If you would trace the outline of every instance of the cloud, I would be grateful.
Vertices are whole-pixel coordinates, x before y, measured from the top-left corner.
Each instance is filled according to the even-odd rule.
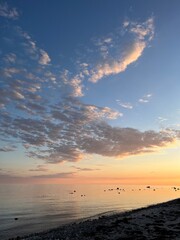
[[[45,53],[38,47],[29,34],[25,32],[19,27],[13,27],[9,26],[7,30],[7,34],[13,35],[14,39],[11,44],[11,48],[15,51],[10,52],[6,52],[7,46],[3,47],[3,56],[0,69],[1,73],[0,100],[0,114],[9,114],[12,118],[12,122],[15,115],[19,119],[26,114],[26,118],[32,118],[36,116],[39,118],[41,118],[43,114],[47,113],[49,100],[47,102],[48,96],[43,95],[42,90],[42,86],[47,89],[53,88],[57,84],[56,81],[57,73],[55,77],[55,75],[49,67],[49,65],[43,65],[39,64],[39,60],[40,52],[43,54],[44,60],[41,59],[44,64],[48,62],[45,59]],[[15,132],[14,128],[7,131],[10,132]],[[6,45],[10,43],[5,42]],[[38,140],[38,137],[35,139]]]
[[[129,26],[130,22],[126,20],[125,22],[124,20],[123,27],[125,28]]]
[[[8,152],[15,151],[16,150],[16,146],[11,145],[9,146],[0,147],[0,152]]]
[[[0,170],[0,179],[1,183],[14,182],[24,182],[22,183],[28,182],[32,182],[33,180],[37,182],[38,179],[59,179],[70,178],[74,176],[74,172],[66,172],[56,173],[40,175],[28,176],[22,176],[14,174],[8,173],[7,173],[2,170],[1,172]]]
[[[16,8],[10,8],[6,2],[2,3],[0,5],[0,16],[3,17],[15,20],[19,17],[19,14]]]
[[[104,42],[107,43],[111,43],[112,42],[112,38],[109,37],[109,38],[104,39]]]
[[[168,132],[162,132],[148,131],[142,132],[136,129],[130,128],[122,128],[112,127],[109,125],[101,123],[101,125],[97,125],[94,129],[94,137],[92,134],[88,136],[81,137],[78,141],[78,145],[81,149],[87,153],[92,154],[98,154],[103,156],[116,157],[121,157],[156,151],[158,147],[162,147],[174,142],[175,138],[178,136]]]
[[[44,165],[38,165],[37,168],[33,169],[29,169],[30,172],[47,172],[48,171],[48,167],[47,169]]]
[[[168,120],[167,118],[159,117],[158,118],[159,123],[161,123]]]
[[[13,98],[18,99],[16,100],[24,99],[24,96],[19,92],[14,90],[13,92],[12,90],[12,94]]]
[[[103,121],[104,113],[98,109],[91,108],[91,106],[83,104],[81,102],[74,99],[66,99],[63,103],[64,107],[62,111],[62,105],[52,107],[57,110],[56,114],[52,111],[52,118],[39,120],[25,119],[11,119],[5,118],[5,123],[1,125],[4,134],[7,138],[7,135],[20,139],[29,148],[26,148],[28,156],[34,158],[38,158],[49,163],[57,163],[67,161],[72,162],[76,162],[82,159],[87,154],[98,154],[102,156],[116,157],[120,158],[125,156],[134,155],[156,151],[160,147],[164,147],[173,142],[179,137],[179,133],[174,131],[162,131],[158,132],[152,131],[148,131],[142,132],[136,129],[130,128],[123,128],[113,127]],[[91,114],[93,110],[95,114]],[[56,115],[59,111],[60,115]],[[107,117],[111,118],[111,114]],[[11,126],[11,130],[10,132],[9,126]]]
[[[89,123],[95,121],[99,121],[105,119],[117,119],[117,118],[122,116],[122,113],[107,107],[101,107],[93,105],[87,104],[85,104],[74,98],[70,97],[68,98],[64,98],[63,103],[53,107],[52,116],[57,120],[58,120],[73,124],[78,125]]]
[[[42,160],[46,163],[76,162],[82,160],[86,154],[98,154],[101,156],[115,157],[120,158],[126,156],[156,151],[158,147],[163,147],[173,142],[179,137],[179,133],[174,131],[160,131],[162,132],[148,131],[142,132],[137,129],[113,127],[106,122],[123,117],[122,113],[107,106],[97,106],[93,104],[83,103],[78,97],[83,96],[83,81],[92,78],[96,81],[105,76],[118,73],[125,70],[128,66],[139,58],[153,36],[153,21],[149,20],[141,24],[129,22],[123,26],[127,28],[128,34],[132,35],[132,40],[121,56],[116,58],[108,58],[112,48],[113,50],[116,45],[113,34],[100,40],[97,46],[101,48],[101,53],[107,51],[107,57],[104,55],[102,64],[92,66],[88,61],[82,61],[79,72],[70,73],[67,69],[62,69],[58,66],[54,66],[50,64],[50,59],[47,53],[39,47],[29,34],[25,32],[19,27],[15,28],[16,36],[16,44],[14,44],[14,50],[18,45],[18,51],[13,51],[16,56],[16,60],[14,64],[13,55],[7,55],[7,52],[3,53],[5,58],[1,67],[2,77],[2,82],[0,90],[0,101],[1,106],[0,111],[1,116],[0,123],[1,138],[12,146],[14,142],[21,143],[24,148],[25,153],[28,157]],[[38,178],[68,177],[75,173],[65,173],[40,175]],[[31,172],[36,171],[46,171],[42,166],[37,166],[36,170],[31,168]],[[1,148],[1,151],[7,152],[14,149],[6,146]],[[119,103],[124,107],[131,109],[132,105],[128,103]],[[151,94],[147,94],[142,99],[145,101],[150,100]],[[80,169],[78,170],[91,171],[88,168]]]
[[[96,168],[84,168],[80,167],[72,166],[73,168],[79,171],[86,171],[84,172],[89,171],[95,171],[100,170],[102,169]]]
[[[5,104],[4,103],[0,103],[0,109],[3,108],[1,109],[5,108]],[[1,98],[0,100],[1,102]]]
[[[73,77],[71,77],[69,72],[70,71],[66,70],[61,74],[61,77],[65,86],[68,87],[69,87],[68,92],[69,92],[69,96],[74,97],[80,97],[84,96],[83,89],[82,80],[83,82],[84,76],[82,73],[78,74],[77,74]],[[86,65],[85,64],[81,64],[81,66],[86,68]]]
[[[16,71],[15,68],[9,71],[9,75],[5,74],[6,83],[1,90],[0,96],[2,103],[12,107],[14,106],[14,111],[11,112],[7,109],[2,108],[1,111],[0,125],[1,137],[10,141],[22,143],[26,153],[30,158],[40,159],[48,163],[76,162],[82,160],[86,154],[98,154],[102,156],[116,157],[119,158],[126,156],[156,151],[158,147],[163,147],[175,141],[179,136],[177,132],[162,132],[148,131],[142,132],[136,129],[128,128],[119,128],[110,126],[106,121],[115,119],[122,117],[122,113],[116,110],[106,107],[97,106],[92,104],[86,104],[71,95],[74,91],[72,87],[68,94],[60,94],[62,92],[67,93],[66,86],[71,87],[69,84],[73,78],[66,73],[58,79],[58,75],[53,72],[53,68],[49,69],[40,69],[40,76],[36,68],[30,70],[21,66],[22,70]],[[53,97],[53,102],[49,102],[47,94],[42,94],[42,84],[50,87],[49,92]],[[146,100],[151,98],[152,94],[147,94],[142,99]],[[125,107],[130,109],[131,105],[127,103],[120,103]],[[47,80],[48,76],[57,78],[55,82],[51,80]],[[26,79],[24,80],[18,80],[15,75],[18,74],[19,79]],[[56,89],[53,88],[53,84],[56,84]],[[57,81],[61,82],[57,86]],[[8,152],[8,147],[4,149]],[[39,171],[44,169],[39,167]],[[58,96],[56,94],[57,90]],[[68,97],[63,96],[68,95]]]
[[[98,82],[99,80],[105,76],[107,76],[117,74],[122,72],[125,71],[128,65],[136,61],[141,55],[145,47],[146,46],[144,42],[135,42],[131,47],[131,49],[126,52],[125,56],[121,59],[116,61],[116,60],[111,63],[99,64],[96,69],[91,71],[91,76],[90,81],[94,83]]]
[[[23,30],[21,27],[17,26],[13,29],[15,29],[16,35],[18,35],[19,39],[21,42],[21,44],[24,48],[24,50],[28,56],[29,57],[34,61],[38,62],[41,65],[48,65],[51,61],[51,60],[47,52],[44,50],[38,47],[36,43],[28,33],[24,31]]]
[[[137,101],[140,103],[148,103],[150,100],[152,96],[152,94],[148,94],[146,95],[145,95]]]
[[[69,84],[72,88],[72,92],[71,96],[76,97],[82,97],[84,95],[82,91],[83,86],[82,85],[82,80],[80,78],[76,77],[74,77],[69,83]]]
[[[14,64],[17,58],[16,54],[12,53],[7,54],[4,58],[4,59],[7,63]]]
[[[122,55],[115,59],[108,61],[108,60],[104,63],[102,63],[98,64],[95,68],[91,70],[91,76],[89,80],[94,83],[98,82],[103,77],[111,75],[118,74],[126,70],[127,67],[131,64],[137,61],[142,54],[144,50],[148,45],[149,41],[151,41],[153,37],[154,33],[154,29],[153,18],[150,18],[145,22],[141,24],[133,22],[128,24],[125,24],[124,27],[127,28],[128,33],[133,34],[134,34],[134,39],[132,42],[124,52]],[[107,51],[107,46],[106,48],[106,53]]]
[[[27,102],[27,107],[33,111],[34,109],[35,111],[36,112],[43,112],[47,109],[45,107],[39,104],[30,102],[28,104]]]
[[[118,104],[119,105],[124,108],[129,109],[133,109],[133,105],[129,103],[124,103],[119,100],[116,100],[116,101]]]
[[[53,72],[48,71],[47,72],[46,71],[44,75],[46,75],[44,76],[48,78],[49,81],[49,79],[54,82],[55,82],[57,78],[56,78],[55,74],[51,73]]]
[[[11,68],[4,68],[2,72],[4,76],[10,78],[16,74],[20,73],[22,71],[20,69],[13,67],[9,67]]]
[[[146,22],[142,24],[132,23],[130,30],[131,32],[136,34],[137,35],[139,39],[144,40],[146,38],[148,38],[148,40],[152,40],[152,39],[154,35],[154,21],[152,17],[150,18],[146,21]],[[126,27],[130,26],[129,25],[125,26]]]
[[[43,51],[45,50],[40,49],[40,57],[39,62],[41,65],[45,65],[49,64],[49,63],[51,60],[48,54],[46,53],[48,52]]]
[[[54,179],[61,178],[71,178],[74,174],[74,172],[63,172],[61,173],[50,174],[42,175],[33,176],[33,178],[41,178],[46,179],[51,178],[49,179],[56,178]]]

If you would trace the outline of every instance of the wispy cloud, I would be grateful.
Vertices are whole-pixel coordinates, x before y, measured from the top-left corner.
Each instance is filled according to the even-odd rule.
[[[47,65],[51,60],[48,54],[46,53],[48,52],[43,51],[45,50],[40,49],[40,56],[39,63],[42,65]]]
[[[145,95],[137,101],[139,101],[139,103],[148,103],[150,100],[152,96],[152,94],[147,94]]]
[[[35,181],[36,183],[39,178],[39,180],[42,179],[59,179],[72,178],[74,176],[74,172],[64,172],[56,173],[46,174],[30,176],[16,175],[18,174],[7,173],[2,170],[1,172],[0,170],[0,179],[1,183],[18,182],[30,182]]]
[[[162,117],[158,117],[158,122],[161,123],[167,121],[169,119]]]
[[[84,172],[89,171],[97,171],[102,169],[96,168],[84,168],[80,167],[72,166],[73,168],[79,171],[86,171]]]
[[[8,146],[0,147],[0,152],[6,152],[15,151],[16,150],[16,146],[10,145],[6,145]]]
[[[59,173],[51,174],[41,175],[33,176],[33,178],[41,178],[45,179],[52,178],[50,179],[55,178],[55,179],[62,178],[69,178],[73,176],[74,174],[74,172],[63,172]]]
[[[20,99],[24,99],[24,96],[19,92],[14,90],[13,92],[12,90],[12,97],[15,99],[19,100]]]
[[[38,47],[36,43],[28,33],[22,30],[22,28],[18,26],[18,27],[15,28],[17,34],[21,37],[22,45],[23,46],[25,51],[28,53],[29,57],[31,57],[32,60],[37,61],[38,58],[38,63],[41,65],[48,65],[51,61],[51,60],[48,54],[45,50]]]
[[[39,165],[35,168],[31,169],[28,170],[31,172],[47,172],[48,171],[48,167],[47,169],[44,165]]]
[[[4,60],[8,63],[15,63],[16,59],[17,59],[16,54],[12,53],[7,54],[4,58]]]
[[[124,108],[129,109],[133,109],[133,105],[131,103],[123,102],[120,100],[116,100],[116,101],[118,104],[119,105]]]
[[[78,74],[72,77],[71,77],[69,72],[68,70],[64,70],[62,74],[61,73],[61,78],[63,82],[63,84],[67,87],[69,87],[69,93],[70,91],[69,95],[72,97],[80,97],[84,96],[83,90],[83,86],[82,82],[84,78],[83,74]]]
[[[8,67],[10,68],[6,67],[8,68],[4,68],[2,72],[5,77],[7,77],[11,78],[12,76],[21,72],[21,69],[20,69],[13,67]]]
[[[82,81],[80,77],[81,76],[76,76],[70,80],[68,84],[72,87],[72,91],[71,96],[74,97],[82,97],[84,95],[82,90],[83,88]]]
[[[0,16],[3,17],[15,20],[16,19],[19,17],[19,14],[16,8],[12,8],[8,6],[7,2],[3,2],[5,3],[0,3]]]
[[[124,26],[129,34],[133,34],[134,35],[134,39],[133,41],[128,47],[118,58],[112,60],[110,57],[110,62],[108,59],[103,63],[98,64],[95,68],[91,70],[91,76],[89,80],[94,83],[95,83],[105,76],[107,76],[120,73],[126,70],[127,67],[134,62],[137,61],[142,54],[144,50],[148,45],[149,41],[151,41],[153,37],[154,33],[154,29],[153,18],[149,18],[146,22],[142,23],[130,22],[128,24],[124,24]],[[107,50],[108,48],[106,45],[105,51],[106,49],[106,53],[107,55]]]

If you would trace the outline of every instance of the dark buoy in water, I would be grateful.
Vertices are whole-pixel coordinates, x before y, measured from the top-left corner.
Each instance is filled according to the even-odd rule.
[[[14,220],[18,220],[18,218],[14,218]]]

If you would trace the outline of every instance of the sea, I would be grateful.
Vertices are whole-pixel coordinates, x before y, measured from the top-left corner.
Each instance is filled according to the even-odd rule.
[[[170,200],[180,197],[180,191],[178,186],[157,186],[117,185],[107,185],[97,184],[79,185],[46,184],[40,185],[16,184],[0,184],[0,239],[5,240],[10,238],[48,230],[69,223],[98,217],[104,215],[127,211]]]

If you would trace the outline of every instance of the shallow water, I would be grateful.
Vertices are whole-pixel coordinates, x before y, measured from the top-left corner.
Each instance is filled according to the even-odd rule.
[[[170,200],[180,197],[180,191],[175,191],[171,186],[151,186],[150,189],[145,186],[98,185],[21,185],[17,185],[0,185],[0,239],[5,239],[19,235],[29,234],[29,233],[46,230],[74,220],[91,217],[103,213],[120,212]],[[17,221],[13,220],[18,217]]]

